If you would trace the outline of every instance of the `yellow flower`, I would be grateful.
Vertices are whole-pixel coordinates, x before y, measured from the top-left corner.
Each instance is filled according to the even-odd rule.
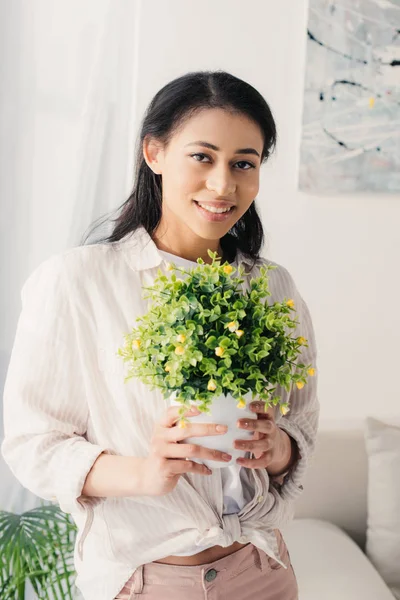
[[[179,420],[178,425],[178,427],[184,429],[182,428],[186,428],[186,422],[182,420]]]
[[[225,265],[223,268],[224,273],[227,274],[231,274],[233,270],[233,267],[230,265]]]
[[[168,364],[165,368],[166,373],[167,372],[170,372],[171,368]]]
[[[286,415],[290,410],[291,409],[287,406],[283,405],[280,406],[280,410],[282,414],[282,415]]]
[[[294,300],[292,299],[290,299],[286,302],[287,306],[288,306],[292,308],[294,308]]]
[[[185,335],[181,334],[179,335],[178,335],[176,339],[177,339],[178,342],[183,343],[184,343],[186,339]]]
[[[215,382],[214,380],[210,380],[208,383],[207,389],[210,391],[214,391],[216,388],[217,387]]]
[[[246,404],[242,397],[238,402],[237,407],[238,408],[242,409],[246,407]]]
[[[177,346],[175,350],[175,352],[177,355],[181,355],[184,354],[185,350],[182,346]]]
[[[174,265],[173,267],[172,263],[168,263],[170,262],[166,263],[166,267],[167,271],[172,271],[174,269]]]
[[[300,381],[299,381],[295,383],[297,384],[295,385],[299,388],[297,389],[302,389],[304,387],[304,383]]]
[[[139,348],[141,344],[141,340],[139,339],[137,339],[132,342],[132,348],[136,349],[140,349]]]
[[[370,96],[369,103],[369,107],[372,108],[374,107],[375,103],[375,98],[371,97]]]
[[[233,321],[229,323],[225,326],[232,332],[234,332],[237,328],[238,326],[235,321]]]
[[[224,348],[220,347],[216,347],[215,352],[216,355],[220,357],[224,354],[225,350]]]
[[[307,342],[306,338],[305,338],[301,336],[297,338],[297,342],[301,345],[303,345]]]
[[[236,334],[239,339],[244,333],[244,331],[243,330],[239,330],[239,329],[235,331]]]
[[[315,374],[315,370],[314,368],[310,368],[307,372],[309,376],[314,376]]]

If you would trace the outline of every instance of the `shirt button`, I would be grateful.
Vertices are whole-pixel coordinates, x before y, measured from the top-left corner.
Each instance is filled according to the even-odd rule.
[[[260,495],[257,500],[259,504],[260,503],[263,502],[264,498],[264,496],[262,495]]]
[[[205,575],[205,580],[209,582],[214,580],[215,579],[217,575],[217,571],[214,569],[210,569]]]

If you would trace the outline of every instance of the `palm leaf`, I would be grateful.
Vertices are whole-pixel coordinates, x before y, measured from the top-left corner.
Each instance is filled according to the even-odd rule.
[[[45,600],[57,600],[72,599],[73,582],[76,575],[73,561],[73,557],[76,533],[76,527],[70,516],[64,513],[56,505],[43,505],[20,515],[0,510],[0,600],[22,600],[25,596],[25,581],[29,580],[38,598]]]

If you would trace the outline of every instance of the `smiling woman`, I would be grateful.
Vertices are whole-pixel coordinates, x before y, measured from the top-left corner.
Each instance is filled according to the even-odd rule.
[[[224,460],[218,449],[184,442],[192,435],[215,436],[226,418],[217,423],[192,423],[185,429],[178,428],[178,407],[167,406],[160,394],[133,377],[126,386],[114,362],[125,331],[147,310],[144,288],[153,284],[159,271],[166,276],[171,258],[187,265],[201,257],[207,273],[214,251],[230,263],[220,267],[232,271],[242,266],[243,287],[251,288],[252,278],[264,273],[263,264],[276,264],[269,281],[270,303],[287,301],[298,310],[299,324],[294,335],[304,341],[300,363],[316,365],[316,347],[310,313],[287,269],[260,256],[264,234],[255,203],[259,188],[261,167],[276,145],[276,127],[270,108],[260,93],[248,83],[224,71],[191,72],[166,84],[151,100],[139,130],[133,191],[118,210],[111,235],[86,245],[90,231],[81,245],[43,262],[25,283],[21,292],[22,310],[4,390],[4,458],[23,485],[41,497],[57,501],[65,512],[71,513],[78,527],[75,566],[78,574],[76,584],[86,600],[130,599],[142,595],[150,600],[230,596],[230,600],[297,600],[297,582],[280,529],[293,515],[293,501],[300,495],[306,468],[314,450],[319,412],[315,376],[304,390],[279,386],[276,392],[291,408],[287,415],[278,414],[274,423],[259,413],[253,439],[238,435],[246,462],[208,471],[197,459]],[[212,360],[197,359],[204,370],[215,368],[223,353],[221,341]],[[180,332],[178,355],[184,355],[185,333]],[[157,370],[160,358],[152,357]]]
[[[264,136],[258,124],[248,116],[223,108],[203,108],[197,110],[174,135],[167,144],[160,144],[158,140],[149,136],[145,138],[143,146],[144,157],[148,166],[162,177],[162,215],[153,235],[159,248],[194,261],[200,256],[206,263],[210,260],[206,249],[216,250],[222,255],[221,238],[229,232],[248,210],[255,200],[259,187],[260,161],[264,145]],[[187,147],[197,147],[198,153],[188,152]],[[252,162],[244,159],[249,153],[254,157]]]
[[[200,256],[207,263],[211,262],[207,250],[217,251],[226,258],[233,260],[238,249],[256,261],[263,243],[263,229],[255,204],[259,188],[261,166],[268,159],[276,144],[276,126],[269,106],[260,93],[248,83],[224,71],[201,71],[187,74],[172,81],[159,90],[150,103],[141,127],[137,148],[135,185],[131,195],[120,208],[114,229],[111,235],[98,241],[114,242],[143,226],[161,250],[194,261]],[[89,231],[84,243],[94,231]]]

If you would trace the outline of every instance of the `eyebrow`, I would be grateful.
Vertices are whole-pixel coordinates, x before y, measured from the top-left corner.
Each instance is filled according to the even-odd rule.
[[[199,140],[185,145],[185,147],[189,146],[198,145],[203,146],[207,148],[209,148],[215,151],[219,151],[221,149],[216,146],[215,145],[208,142]],[[260,154],[253,148],[244,148],[240,149],[236,149],[235,154],[252,154],[256,155],[260,158]]]

